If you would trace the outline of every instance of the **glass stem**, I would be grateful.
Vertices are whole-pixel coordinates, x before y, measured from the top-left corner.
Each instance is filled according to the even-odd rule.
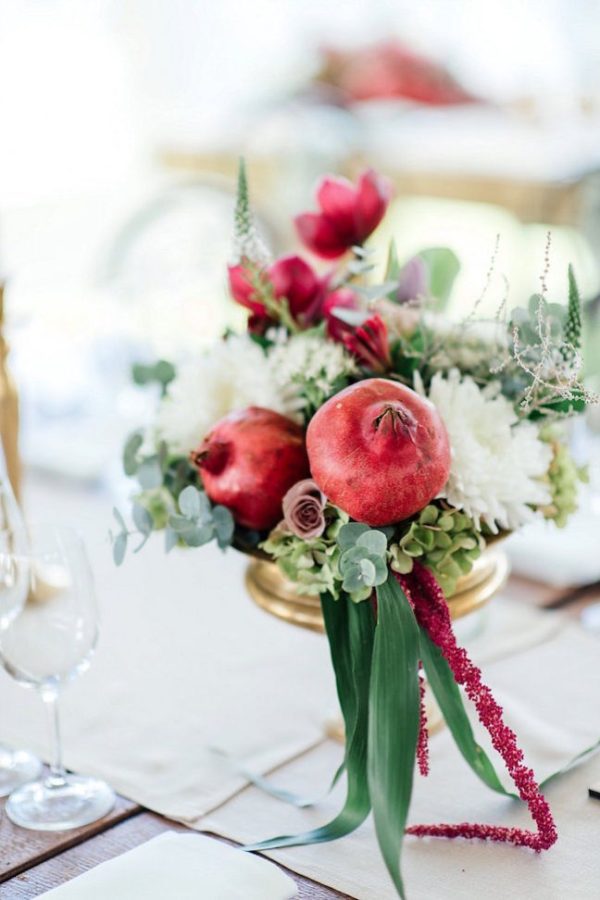
[[[43,698],[48,712],[52,743],[52,760],[50,764],[50,773],[46,783],[50,787],[58,787],[64,784],[66,777],[66,773],[62,759],[62,747],[58,703],[58,694],[55,692],[44,694]]]

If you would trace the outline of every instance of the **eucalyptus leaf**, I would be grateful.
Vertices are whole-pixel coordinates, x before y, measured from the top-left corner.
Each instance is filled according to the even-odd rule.
[[[209,524],[198,526],[192,524],[188,530],[180,532],[180,536],[187,546],[194,547],[199,547],[209,542],[214,537],[214,528],[212,524]]]
[[[163,396],[169,383],[175,378],[176,374],[175,368],[170,362],[160,359],[156,363],[148,365],[140,363],[135,363],[132,368],[132,376],[134,383],[143,386],[156,382],[160,385]]]
[[[358,292],[368,301],[374,301],[382,298],[397,290],[398,285],[396,281],[385,281],[384,283],[357,289]]]
[[[126,475],[130,477],[136,474],[139,464],[138,453],[143,443],[143,436],[141,432],[135,431],[127,440],[123,452],[123,468]]]
[[[113,558],[115,565],[120,566],[123,562],[127,551],[128,535],[125,530],[117,535],[113,542],[112,550],[113,554]]]
[[[358,327],[369,317],[364,311],[343,307],[335,307],[330,311],[337,319],[353,327]]]
[[[115,519],[119,525],[121,530],[127,532],[127,525],[122,514],[118,509],[119,508],[113,507],[113,515]]]
[[[233,517],[229,509],[221,505],[218,505],[213,508],[212,513],[213,522],[219,547],[223,549],[230,545],[234,534],[235,524]]]
[[[173,528],[167,527],[165,531],[165,552],[168,553],[177,545],[179,538],[178,534]]]
[[[160,487],[163,481],[163,475],[158,456],[154,455],[143,460],[138,467],[136,474],[138,480],[143,489],[147,490]]]
[[[361,570],[359,564],[354,564],[348,568],[344,574],[343,586],[343,590],[349,593],[353,593],[360,590],[365,587],[365,581]]]
[[[153,529],[153,522],[152,517],[147,509],[138,503],[134,503],[132,509],[132,517],[135,525],[139,532],[146,537],[149,536]]]
[[[364,548],[355,545],[344,551],[340,559],[340,570],[342,574],[350,568],[350,567],[358,565],[363,558],[368,557],[368,551]]]
[[[375,566],[371,560],[367,557],[364,558],[359,561],[359,567],[362,580],[364,584],[373,586],[376,574]]]
[[[180,511],[186,518],[194,520],[199,518],[202,510],[201,493],[198,489],[189,484],[180,494],[178,498],[178,503]]]
[[[169,517],[169,526],[175,533],[179,534],[190,529],[190,528],[195,527],[193,522],[184,516],[176,514],[174,514]]]
[[[375,570],[375,574],[373,582],[373,586],[377,586],[384,583],[386,581],[388,573],[387,562],[385,558],[381,557],[372,558]]]
[[[343,550],[346,550],[354,546],[361,535],[369,530],[368,525],[352,522],[343,525],[338,534],[337,539],[338,546]]]
[[[378,556],[382,556],[386,553],[387,547],[387,540],[386,536],[383,532],[376,530],[368,530],[360,534],[356,542],[356,547],[363,547],[371,554]]]

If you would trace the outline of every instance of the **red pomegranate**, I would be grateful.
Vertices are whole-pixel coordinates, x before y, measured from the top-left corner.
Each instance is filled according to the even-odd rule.
[[[191,457],[200,472],[206,493],[213,502],[229,508],[238,524],[260,531],[270,529],[282,519],[282,499],[292,485],[309,475],[309,470],[302,427],[274,411],[258,407],[250,407],[241,411],[231,413],[218,422]]]
[[[450,467],[450,446],[444,425],[434,406],[411,389],[391,380],[374,378],[351,385],[328,400],[317,412],[309,424],[307,435],[307,447],[312,477],[328,499],[358,521],[373,526],[391,524],[405,519],[420,510],[435,496],[447,481]]]

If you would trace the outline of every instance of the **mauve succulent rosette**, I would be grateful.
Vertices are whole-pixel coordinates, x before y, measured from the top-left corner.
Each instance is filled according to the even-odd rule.
[[[372,811],[381,852],[400,897],[406,896],[400,864],[403,835],[498,840],[542,852],[557,840],[552,814],[490,689],[454,636],[447,601],[494,535],[510,532],[537,518],[563,525],[577,506],[577,486],[586,474],[571,457],[562,422],[597,400],[581,383],[582,306],[574,273],[569,267],[562,302],[551,301],[546,289],[510,312],[502,301],[491,321],[478,319],[475,309],[456,322],[444,311],[460,264],[449,248],[426,248],[404,260],[391,242],[381,283],[371,278],[380,253],[375,234],[391,199],[390,183],[369,169],[354,181],[327,175],[316,189],[318,212],[302,213],[294,219],[300,238],[318,260],[310,262],[297,253],[271,259],[255,229],[244,165],[240,166],[235,221],[235,252],[228,269],[232,300],[248,311],[248,329],[225,337],[177,369],[163,361],[143,371],[160,383],[160,398],[154,427],[133,433],[124,450],[124,468],[139,484],[132,507],[132,526],[115,510],[114,560],[121,563],[133,538],[143,545],[154,531],[164,530],[166,551],[211,542],[269,558],[298,592],[319,597],[346,728],[347,796],[342,810],[332,821],[313,831],[258,842],[250,850],[334,840],[354,830]],[[476,743],[457,685],[464,687],[536,825],[536,831],[475,823],[411,825],[408,819],[414,771],[429,773],[425,680],[432,689],[466,763],[489,789],[510,796],[484,749]]]

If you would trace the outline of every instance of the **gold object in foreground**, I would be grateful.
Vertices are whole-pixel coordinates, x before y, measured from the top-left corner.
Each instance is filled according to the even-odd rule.
[[[21,464],[18,446],[19,420],[19,407],[17,390],[7,367],[8,346],[4,336],[4,284],[0,279],[0,440],[5,458],[7,474],[12,486],[17,502],[20,498],[21,476]]]
[[[314,631],[323,632],[324,628],[319,596],[304,596],[297,593],[294,583],[286,579],[273,561],[261,558],[252,558],[246,571],[246,586],[252,598],[261,608],[283,620]],[[483,607],[503,585],[508,575],[509,566],[506,554],[493,544],[486,548],[474,565],[470,573],[459,578],[454,594],[447,600],[453,620],[459,619]]]

